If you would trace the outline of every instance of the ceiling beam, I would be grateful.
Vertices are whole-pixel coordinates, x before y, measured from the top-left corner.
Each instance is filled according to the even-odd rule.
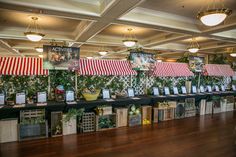
[[[19,51],[13,48],[6,42],[2,40],[0,40],[0,47],[13,54],[14,54],[18,55],[23,56]]]

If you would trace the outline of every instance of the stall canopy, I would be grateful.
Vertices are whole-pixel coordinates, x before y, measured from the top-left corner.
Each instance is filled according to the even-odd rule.
[[[128,61],[112,60],[102,60],[84,59],[80,59],[80,67],[79,74],[82,75],[134,75],[138,74],[133,69],[132,71],[131,66]]]
[[[212,76],[234,76],[234,72],[230,66],[231,65],[222,64],[224,65],[220,64],[206,64],[205,67],[205,75]]]
[[[156,62],[154,67],[152,73],[153,76],[166,77],[180,77],[187,76],[191,76],[195,75],[189,70],[188,64],[184,63],[179,63],[163,62]]]
[[[0,57],[0,75],[23,75],[27,76],[32,75],[48,75],[48,70],[44,70],[43,67],[43,60],[42,58],[30,57]]]

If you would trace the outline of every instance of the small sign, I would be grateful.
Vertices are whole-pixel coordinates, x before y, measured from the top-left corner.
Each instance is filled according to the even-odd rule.
[[[215,85],[215,91],[217,92],[221,91],[219,89],[219,86],[217,85]]]
[[[110,99],[110,93],[109,89],[103,89],[102,91],[103,99]]]
[[[203,86],[200,86],[200,92],[202,93],[206,92],[205,91]]]
[[[4,94],[0,94],[0,106],[5,104],[5,95]]]
[[[170,92],[169,87],[164,87],[164,91],[165,95],[170,95]]]
[[[181,87],[182,93],[183,94],[187,94],[187,91],[185,86],[183,86]]]
[[[26,102],[26,97],[25,93],[17,93],[16,96],[16,104],[25,104]]]
[[[232,90],[235,91],[236,91],[236,86],[234,85],[232,85]]]
[[[178,89],[177,87],[173,87],[173,91],[175,95],[178,95],[179,94]]]
[[[159,96],[160,94],[159,95],[159,91],[158,87],[153,87],[153,92],[154,96]]]
[[[74,95],[74,91],[66,91],[66,102],[73,102],[75,100]]]
[[[196,94],[197,93],[197,89],[196,86],[192,86],[192,93]]]
[[[212,87],[209,85],[207,85],[207,90],[208,92],[212,92]]]
[[[128,88],[128,97],[134,97],[135,93],[134,95],[134,89],[132,88]]]
[[[225,91],[225,86],[223,85],[221,85],[221,89],[224,93]]]
[[[45,92],[38,92],[37,95],[37,102],[40,103],[46,103],[47,101],[47,93]]]

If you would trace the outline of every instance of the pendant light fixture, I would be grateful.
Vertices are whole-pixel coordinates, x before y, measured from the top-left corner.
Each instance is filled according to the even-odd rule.
[[[107,51],[106,50],[104,46],[102,46],[99,51],[99,53],[98,51],[99,55],[104,56],[109,52]]]
[[[132,47],[136,45],[137,41],[134,36],[133,36],[131,32],[134,30],[132,28],[128,28],[127,30],[128,32],[126,36],[125,34],[125,38],[126,39],[122,40],[123,44],[127,47]]]
[[[26,32],[24,32],[24,35],[31,41],[32,41],[36,42],[41,40],[45,35],[46,34],[40,33],[40,29],[37,23],[38,19],[38,17],[31,17],[31,21],[26,30]]]
[[[235,53],[234,48],[232,48],[230,55],[232,57],[236,57],[236,51]]]
[[[191,53],[197,53],[199,51],[200,47],[195,38],[192,38],[190,45],[188,48],[188,51]]]
[[[43,48],[41,47],[35,47],[35,50],[38,52],[42,53],[43,52]]]
[[[197,17],[204,25],[209,26],[214,26],[218,25],[224,21],[228,16],[232,14],[232,10],[229,9],[224,7],[223,1],[220,5],[220,6],[214,1],[216,0],[210,0],[212,1],[211,3],[209,2],[207,7],[205,11],[200,11],[197,16]]]

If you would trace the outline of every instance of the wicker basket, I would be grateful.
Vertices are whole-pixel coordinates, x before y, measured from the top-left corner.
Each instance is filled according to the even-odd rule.
[[[92,101],[97,100],[98,97],[100,93],[100,90],[96,90],[96,92],[94,93],[86,93],[82,92],[82,94],[86,101]]]

